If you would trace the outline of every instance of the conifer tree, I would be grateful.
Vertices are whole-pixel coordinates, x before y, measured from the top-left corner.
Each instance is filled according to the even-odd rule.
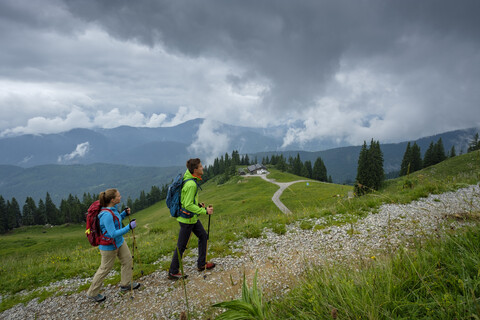
[[[434,145],[433,141],[432,141],[429,146],[426,152],[425,153],[423,163],[423,168],[426,168],[430,166],[435,164]]]
[[[455,146],[453,145],[449,153],[449,157],[451,158],[456,157],[456,153]]]
[[[468,147],[467,152],[471,152],[473,151],[480,150],[480,143],[478,131],[474,136],[472,140],[469,144]]]
[[[292,173],[296,175],[301,176],[302,174],[302,170],[303,164],[300,159],[299,153],[297,153],[297,156],[291,161]]]
[[[360,152],[357,170],[357,176],[355,186],[355,193],[358,195],[362,195],[373,190],[378,190],[380,187],[384,179],[383,160],[383,154],[380,148],[379,142],[372,139],[370,146],[368,150],[365,140]]]
[[[35,218],[37,209],[34,201],[32,197],[27,197],[25,203],[23,207],[23,215],[22,219],[24,225],[34,225],[35,223]]]
[[[319,181],[327,181],[327,170],[325,165],[323,161],[320,157],[318,157],[315,162],[312,171],[312,178]]]
[[[8,229],[7,217],[7,213],[6,206],[4,198],[0,195],[0,234],[1,234],[5,233]]]
[[[283,172],[285,172],[287,169],[287,164],[283,155],[280,155],[277,159],[276,165],[277,169]]]
[[[435,145],[434,148],[435,156],[435,160],[436,160],[435,164],[439,163],[443,161],[447,158],[445,152],[444,146],[441,138],[439,138],[439,139]]]
[[[67,223],[71,223],[72,222],[71,211],[67,200],[63,199],[62,198],[59,209],[60,213],[63,218],[63,222]]]
[[[401,164],[399,176],[404,176],[411,172],[410,169],[412,161],[412,150],[410,144],[410,142],[408,142]]]
[[[385,178],[385,172],[384,174],[383,164],[384,160],[383,158],[383,154],[381,150],[379,141],[375,142],[372,138],[369,155],[369,162],[372,168],[371,174],[373,175],[373,184],[372,188],[375,190],[379,190]]]
[[[35,214],[34,219],[36,225],[43,225],[47,223],[47,220],[46,207],[44,202],[41,198],[38,203],[38,207]]]
[[[356,195],[360,196],[364,194],[368,191],[367,188],[369,182],[368,179],[368,151],[366,142],[365,140],[360,152],[358,161],[356,181],[354,188]]]
[[[411,159],[410,172],[414,172],[422,169],[423,163],[422,165],[421,152],[420,147],[418,146],[416,142],[415,141],[411,149]]]
[[[6,205],[7,219],[7,230],[11,230],[15,228],[20,226],[21,214],[19,206],[17,200],[13,197],[11,201],[7,201]]]
[[[249,166],[248,165],[250,164],[250,160],[248,156],[248,154],[246,154],[244,159],[245,165]]]
[[[61,219],[59,210],[53,202],[49,193],[47,191],[45,202],[45,207],[47,219],[47,223],[54,225],[58,225],[62,223],[62,219]]]
[[[305,161],[304,166],[305,169],[307,174],[305,177],[310,178],[312,178],[313,171],[312,166],[312,164],[310,160],[306,160],[308,161]]]

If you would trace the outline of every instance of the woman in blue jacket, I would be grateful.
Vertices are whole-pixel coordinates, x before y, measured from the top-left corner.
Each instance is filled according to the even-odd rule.
[[[138,289],[141,283],[132,282],[132,272],[133,260],[129,249],[123,235],[136,227],[136,221],[132,220],[127,226],[122,227],[121,221],[130,213],[129,207],[121,213],[118,212],[117,206],[121,201],[121,195],[117,189],[108,189],[100,193],[99,197],[100,205],[103,207],[98,215],[101,231],[107,239],[113,239],[112,244],[106,245],[99,245],[101,256],[101,265],[95,274],[90,287],[87,293],[88,297],[94,301],[99,302],[105,300],[105,296],[100,293],[100,289],[105,278],[113,267],[116,257],[119,258],[121,265],[121,280],[120,287],[121,291],[125,291],[133,289]]]

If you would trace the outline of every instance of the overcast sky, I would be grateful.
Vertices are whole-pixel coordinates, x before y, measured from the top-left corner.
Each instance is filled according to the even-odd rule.
[[[131,126],[169,126],[200,117],[243,126],[264,127],[295,123],[301,127],[290,130],[285,137],[285,146],[294,141],[304,142],[316,138],[328,138],[355,144],[374,138],[383,142],[398,142],[452,130],[480,126],[480,1],[403,0],[399,1],[371,0],[269,0],[216,1],[152,0],[0,0],[0,137],[29,133],[54,133],[76,128]]]

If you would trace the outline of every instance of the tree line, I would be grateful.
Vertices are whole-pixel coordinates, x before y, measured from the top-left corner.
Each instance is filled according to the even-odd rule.
[[[264,165],[271,165],[283,172],[288,172],[300,176],[326,182],[332,182],[331,176],[328,176],[326,167],[322,159],[318,157],[312,167],[312,162],[308,160],[303,163],[300,159],[299,152],[296,157],[289,157],[287,160],[282,154],[278,155],[273,155],[269,158],[268,156],[263,158],[261,162]],[[238,174],[237,167],[243,165],[247,166],[258,163],[256,156],[252,162],[247,154],[240,156],[238,150],[233,150],[230,156],[227,152],[219,158],[214,159],[212,166],[205,166],[203,180],[205,182],[216,176],[220,176],[216,183],[221,184],[229,180],[233,176]]]
[[[383,154],[381,150],[379,142],[372,139],[368,148],[365,140],[359,155],[356,180],[354,187],[355,195],[359,196],[379,189],[386,178],[383,167]],[[421,157],[421,151],[419,146],[414,142],[412,146],[409,141],[401,163],[399,175],[404,176],[408,174],[431,166],[441,162],[449,158],[456,156],[456,151],[454,145],[447,154],[441,138],[435,143],[432,141],[426,151],[423,160]],[[480,150],[480,144],[479,135],[477,132],[467,147],[469,152]]]
[[[424,157],[422,160],[420,147],[415,142],[412,146],[410,142],[408,142],[402,161],[399,175],[404,176],[416,171],[432,166],[445,160],[456,156],[456,150],[454,145],[449,152],[446,152],[441,137],[439,140],[435,143],[431,142],[425,153]],[[480,142],[478,133],[476,133],[468,146],[467,152],[471,152],[476,150],[480,150]]]
[[[268,156],[262,159],[262,164],[268,164],[273,165],[277,169],[284,172],[288,172],[299,176],[317,180],[325,182],[332,182],[332,177],[328,175],[326,167],[323,160],[318,156],[313,165],[311,161],[307,160],[304,162],[301,161],[299,153],[298,152],[296,157],[289,157],[287,161],[282,154],[278,155],[272,155],[270,160]]]
[[[49,193],[47,191],[45,200],[41,199],[36,203],[32,197],[27,197],[22,209],[15,197],[6,201],[0,194],[0,235],[20,226],[42,225],[48,224],[55,225],[60,225],[66,223],[81,223],[85,221],[85,214],[92,203],[98,199],[98,195],[93,195],[89,193],[84,193],[81,201],[76,195],[70,194],[66,199],[62,199],[58,208],[54,203]],[[129,196],[127,202],[127,206],[131,208],[133,212],[139,211],[148,207],[165,198],[168,190],[168,185],[166,184],[161,187],[156,186],[152,186],[150,192],[141,191],[139,198],[132,200]],[[121,210],[125,207],[123,204]]]

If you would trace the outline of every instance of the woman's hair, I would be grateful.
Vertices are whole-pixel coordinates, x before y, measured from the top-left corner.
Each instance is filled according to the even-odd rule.
[[[103,192],[100,193],[99,197],[100,205],[103,207],[105,207],[116,197],[118,190],[114,188],[110,189],[108,189]]]
[[[189,159],[186,164],[187,168],[189,171],[189,172],[193,174],[194,170],[194,169],[198,168],[198,166],[201,162],[199,158],[195,158],[193,159]]]

